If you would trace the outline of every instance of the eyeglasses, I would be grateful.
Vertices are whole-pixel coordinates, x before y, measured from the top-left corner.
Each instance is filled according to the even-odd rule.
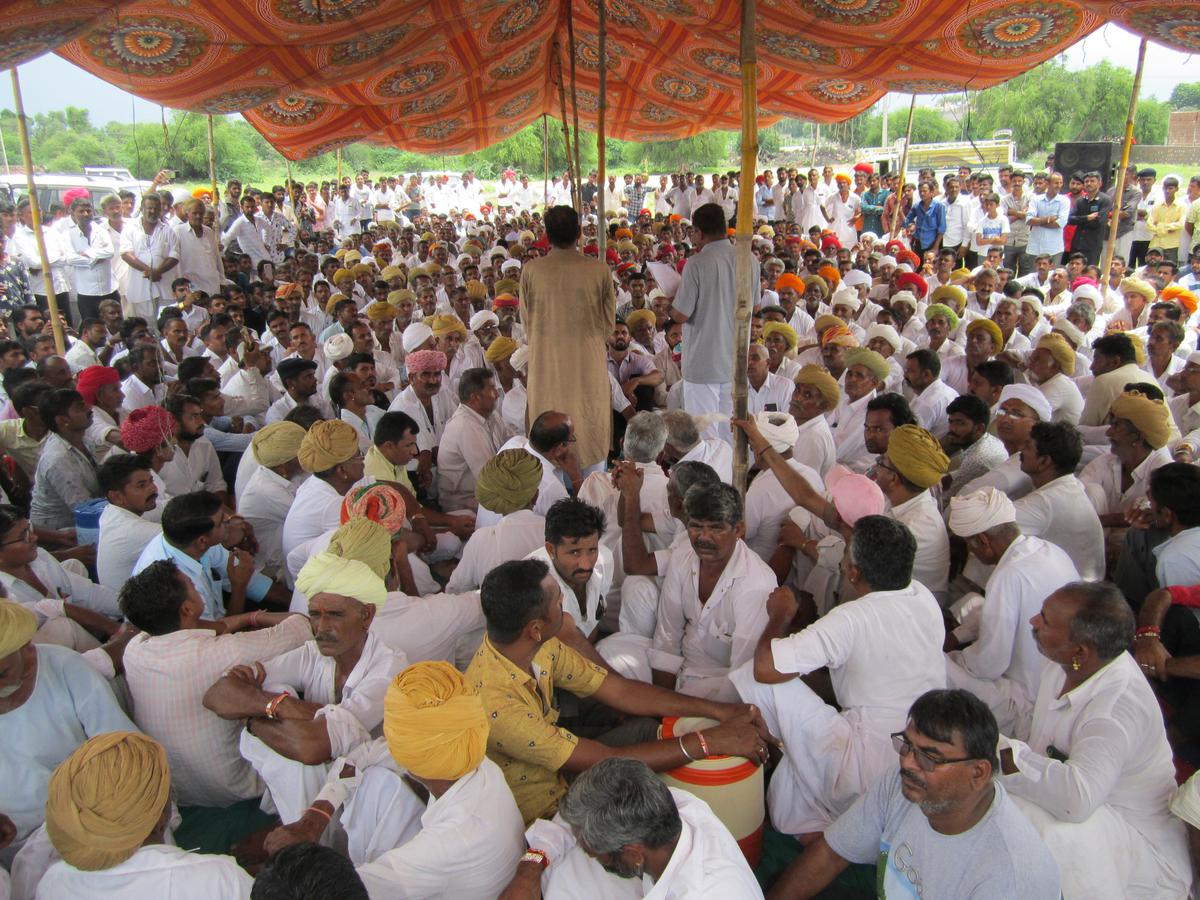
[[[977,757],[969,757],[957,759],[944,759],[933,756],[912,744],[902,731],[891,735],[892,744],[895,750],[901,758],[911,752],[920,770],[927,773],[933,772],[937,767],[945,765],[977,761]]]
[[[26,543],[33,540],[35,536],[34,528],[31,523],[27,523],[25,529],[18,537],[11,540],[0,542],[0,546],[4,546],[17,543]]]

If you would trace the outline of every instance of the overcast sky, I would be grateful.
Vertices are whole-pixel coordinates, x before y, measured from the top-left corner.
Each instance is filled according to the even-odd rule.
[[[113,120],[121,122],[159,122],[161,108],[106,83],[54,54],[49,54],[20,67],[22,90],[27,113],[35,113],[58,109],[68,104],[89,109],[93,123],[103,124]],[[1132,70],[1136,64],[1138,37],[1110,23],[1066,51],[1068,67],[1083,68],[1105,59]],[[1197,79],[1197,73],[1190,65],[1193,57],[1151,43],[1143,73],[1142,95],[1166,100],[1177,82]],[[11,96],[6,85],[0,92],[0,105],[11,107]],[[892,108],[908,101],[906,97],[893,97]]]

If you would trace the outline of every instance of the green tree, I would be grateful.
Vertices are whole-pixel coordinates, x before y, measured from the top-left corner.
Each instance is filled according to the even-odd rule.
[[[1177,84],[1173,89],[1168,104],[1173,109],[1200,109],[1200,81],[1196,82],[1184,83]]]
[[[936,109],[918,106],[914,109],[912,136],[912,143],[935,143],[953,141],[957,136],[958,131],[955,125],[945,119]],[[861,131],[853,136],[852,142],[854,146],[876,147],[882,145],[882,114],[875,114],[866,118],[861,125]],[[907,109],[898,109],[890,112],[888,118],[888,138],[890,143],[903,138],[906,132],[908,113]]]

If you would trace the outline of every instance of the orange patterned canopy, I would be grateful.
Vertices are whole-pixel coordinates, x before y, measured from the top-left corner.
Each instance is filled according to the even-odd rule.
[[[598,99],[598,0],[11,0],[6,0],[0,30],[0,67],[8,67],[52,50],[110,83],[165,106],[211,113],[241,112],[283,155],[296,159],[362,140],[426,152],[463,153],[503,140],[544,113],[559,115],[556,52],[569,72],[566,16],[573,16],[579,112],[583,128],[594,128]],[[842,121],[866,109],[886,91],[938,93],[993,85],[1040,64],[1109,20],[1184,52],[1200,52],[1200,5],[1193,0],[1031,0],[757,0],[759,123],[789,115],[823,122]],[[639,141],[673,139],[716,128],[740,128],[739,0],[607,0],[608,135]]]

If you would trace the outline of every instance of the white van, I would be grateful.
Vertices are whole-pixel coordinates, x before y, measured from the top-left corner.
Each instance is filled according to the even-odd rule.
[[[63,194],[72,189],[82,187],[88,190],[98,216],[100,200],[123,189],[135,193],[135,209],[139,206],[145,182],[106,175],[35,174],[34,179],[38,194],[39,208],[46,212],[52,203],[63,203]],[[15,204],[28,193],[27,179],[23,171],[10,174],[0,174],[0,196]]]

